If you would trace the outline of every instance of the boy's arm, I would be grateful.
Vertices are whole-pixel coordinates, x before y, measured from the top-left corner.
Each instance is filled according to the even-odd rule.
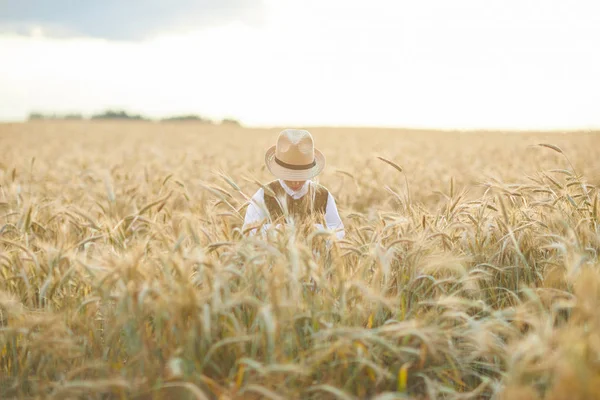
[[[336,231],[336,235],[338,239],[342,239],[345,235],[344,226],[339,215],[334,197],[329,192],[327,203],[325,217],[325,221],[328,229]]]
[[[247,208],[242,229],[242,232],[253,225],[257,225],[264,221],[267,217],[264,201],[264,191],[261,187],[254,195],[251,199]],[[253,229],[249,231],[249,235],[254,235],[257,229]],[[264,225],[263,229],[269,225]]]

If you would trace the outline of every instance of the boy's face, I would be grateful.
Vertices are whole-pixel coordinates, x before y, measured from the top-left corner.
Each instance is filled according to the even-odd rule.
[[[287,181],[286,179],[285,183],[289,188],[295,191],[297,191],[301,189],[306,181]]]

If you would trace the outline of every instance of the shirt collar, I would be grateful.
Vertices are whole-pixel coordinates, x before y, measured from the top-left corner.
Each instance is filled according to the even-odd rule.
[[[282,179],[279,179],[279,182],[286,193],[294,199],[296,200],[302,197],[308,193],[309,185],[310,181],[308,179],[301,188],[297,191],[295,191],[288,187]]]

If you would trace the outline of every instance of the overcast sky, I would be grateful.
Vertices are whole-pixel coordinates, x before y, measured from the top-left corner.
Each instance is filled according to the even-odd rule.
[[[600,127],[600,8],[597,1],[509,0],[375,0],[363,1],[341,0],[70,0],[0,0],[0,120],[22,120],[32,111],[90,114],[114,107],[155,117],[193,112],[211,118],[234,117],[249,125],[346,125],[469,128],[563,129]]]

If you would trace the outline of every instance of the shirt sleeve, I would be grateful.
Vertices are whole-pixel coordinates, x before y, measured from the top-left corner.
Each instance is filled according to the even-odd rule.
[[[264,191],[261,187],[254,195],[251,199],[247,208],[244,220],[243,229],[244,230],[249,226],[258,223],[262,222],[267,217],[264,200]],[[256,228],[249,232],[253,236],[256,232]]]
[[[344,226],[339,215],[334,197],[329,192],[327,203],[325,217],[325,221],[328,229],[336,231],[336,235],[338,239],[342,239],[345,235]]]

